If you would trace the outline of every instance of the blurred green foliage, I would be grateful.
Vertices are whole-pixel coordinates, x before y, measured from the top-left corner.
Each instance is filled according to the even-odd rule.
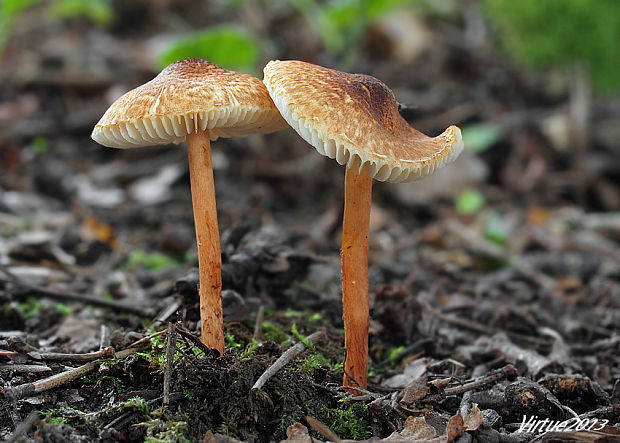
[[[417,0],[336,0],[320,3],[315,0],[288,0],[290,4],[298,10],[308,22],[311,27],[319,36],[324,46],[328,51],[338,53],[352,48],[362,37],[371,23],[380,18],[397,7],[417,2]]]
[[[29,8],[40,0],[0,0],[0,52],[2,51],[11,33],[14,21],[21,13]]]
[[[84,17],[88,19],[92,22],[101,25],[108,25],[113,21],[114,15],[110,0],[56,0],[51,5],[50,12],[53,18],[60,20],[67,20],[80,17]]]
[[[476,123],[474,124],[469,124],[462,129],[462,136],[465,147],[476,153],[484,152],[497,143],[502,137],[502,133],[501,129],[497,124],[491,123]]]
[[[455,204],[456,209],[460,214],[467,215],[471,215],[476,213],[483,208],[486,202],[484,195],[480,192],[474,189],[468,189],[463,191],[456,197]]]
[[[493,212],[488,215],[484,221],[483,230],[483,235],[485,239],[499,246],[504,247],[508,244],[508,233],[506,229],[503,224],[503,221],[500,215],[494,212]]]
[[[156,272],[166,268],[179,266],[179,261],[165,254],[157,252],[151,252],[151,253],[141,250],[135,250],[130,253],[124,268],[130,270],[141,268]]]
[[[49,16],[51,19],[63,21],[80,17],[84,17],[95,24],[102,25],[108,25],[114,20],[114,12],[111,4],[111,0],[49,0],[47,3]],[[15,20],[23,13],[35,5],[42,2],[42,0],[0,0],[0,53],[2,52],[11,34]]]
[[[576,63],[584,63],[590,68],[595,87],[600,91],[609,92],[617,90],[620,85],[620,49],[620,0],[482,0],[484,11],[497,27],[501,42],[507,51],[516,58],[534,67],[550,67],[556,65],[568,65]]]
[[[192,33],[176,40],[163,52],[159,56],[159,62],[162,68],[179,60],[187,58],[201,58],[226,68],[250,74],[256,73],[256,66],[258,61],[259,51],[258,43],[253,37],[236,26],[228,25],[220,25]]]

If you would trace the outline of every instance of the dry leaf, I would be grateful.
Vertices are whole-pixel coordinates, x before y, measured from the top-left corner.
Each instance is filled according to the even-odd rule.
[[[409,437],[417,439],[428,439],[436,437],[436,433],[435,429],[431,426],[427,424],[424,417],[415,417],[409,416],[406,420],[403,431],[400,433],[402,437]]]
[[[452,442],[462,435],[465,430],[464,427],[464,422],[462,417],[458,411],[455,416],[451,417],[447,425],[445,433],[446,437],[446,443]]]
[[[483,420],[483,416],[476,403],[474,403],[472,409],[469,414],[465,417],[464,422],[464,427],[465,431],[474,431],[478,429],[481,425]]]
[[[287,428],[287,439],[280,442],[283,443],[323,443],[319,441],[310,437],[308,430],[305,426],[299,423],[295,423]]]

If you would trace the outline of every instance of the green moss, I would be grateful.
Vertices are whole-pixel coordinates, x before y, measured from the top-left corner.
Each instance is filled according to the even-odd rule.
[[[620,65],[620,52],[617,45],[620,40],[620,3],[616,0],[518,0],[485,0],[481,3],[486,13],[497,27],[501,42],[507,51],[517,59],[535,67],[549,67],[559,65],[569,65],[578,62],[588,65],[592,73],[594,83],[598,90],[608,92],[616,91],[620,86],[620,77],[617,70]]]
[[[317,418],[324,423],[341,438],[345,438],[357,440],[367,440],[372,434],[371,427],[366,423],[367,409],[367,405],[360,402],[353,402],[344,409],[323,407],[319,408],[320,415]]]
[[[122,405],[126,408],[131,408],[135,409],[145,415],[149,414],[149,409],[146,401],[143,397],[135,396],[137,397],[132,397],[126,400]]]
[[[260,343],[256,339],[252,339],[252,342],[247,345],[245,350],[241,353],[240,358],[241,359],[247,359],[251,357],[256,351],[260,345]]]
[[[281,326],[269,321],[264,321],[262,325],[263,330],[265,338],[281,345],[283,345],[286,341],[290,340],[286,333],[284,331]]]
[[[331,369],[333,366],[329,359],[320,353],[316,352],[309,355],[302,365],[301,369],[306,372],[311,373],[317,369],[326,367]]]

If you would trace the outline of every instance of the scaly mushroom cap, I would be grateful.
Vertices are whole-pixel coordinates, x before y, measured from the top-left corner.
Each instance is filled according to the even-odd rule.
[[[187,59],[169,65],[151,81],[126,93],[114,102],[96,125],[91,136],[97,142],[107,147],[123,148],[178,143],[184,140],[186,135],[199,129],[208,129],[212,140],[222,137],[245,136],[254,133],[268,133],[282,129],[287,125],[275,107],[262,82],[253,76],[224,69],[207,61],[199,59]]]
[[[309,143],[320,153],[350,167],[355,164],[357,156],[360,160],[360,171],[364,166],[369,176],[380,181],[403,182],[416,180],[430,174],[456,159],[462,150],[463,146],[460,128],[451,126],[439,136],[431,138],[412,128],[399,114],[397,102],[392,91],[382,82],[371,76],[345,73],[300,61],[270,61],[264,69],[264,82],[276,106],[286,121]]]

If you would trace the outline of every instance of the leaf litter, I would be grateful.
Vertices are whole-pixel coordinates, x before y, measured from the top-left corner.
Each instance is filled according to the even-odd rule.
[[[424,130],[444,127],[436,94],[445,97],[440,110],[453,109],[456,120],[478,132],[478,156],[455,169],[451,178],[429,178],[422,185],[376,185],[370,251],[371,315],[370,340],[371,373],[368,389],[356,397],[340,389],[343,361],[338,248],[342,188],[340,168],[307,155],[307,147],[289,133],[225,142],[214,154],[223,257],[223,293],[228,352],[219,359],[197,341],[199,317],[192,216],[183,150],[177,147],[123,152],[96,148],[87,137],[109,96],[154,74],[144,37],[137,35],[127,39],[93,28],[82,36],[70,27],[41,29],[59,45],[52,55],[37,47],[29,76],[18,69],[1,68],[0,110],[0,437],[17,441],[371,441],[571,441],[611,441],[617,437],[620,412],[620,229],[617,172],[605,165],[589,185],[589,206],[580,205],[569,171],[561,167],[567,155],[538,133],[528,115],[561,115],[561,103],[539,98],[550,92],[501,64],[498,53],[479,54],[473,47],[459,46],[493,66],[529,102],[530,114],[517,105],[509,88],[499,92],[478,66],[456,71],[463,57],[446,37],[437,49],[445,61],[405,80],[394,62],[379,63],[374,72],[420,104],[402,112]],[[608,421],[600,431],[519,433],[523,417]],[[603,99],[594,105],[610,117],[594,122],[593,163],[612,165],[609,121],[620,117]],[[26,36],[7,47],[5,66],[24,66]],[[371,34],[355,70],[371,73],[377,34]],[[76,40],[103,58],[94,71],[88,58],[76,61],[70,57]],[[280,357],[294,347],[297,353],[258,389],[251,388]],[[168,5],[147,13],[144,27],[158,30]],[[459,209],[458,196],[467,189],[476,189],[476,202]],[[282,35],[293,44],[299,38],[290,23]],[[305,340],[319,331],[322,339],[307,347]],[[434,94],[422,93],[435,78]],[[40,10],[22,19],[36,21]],[[505,109],[497,117],[488,110]]]

